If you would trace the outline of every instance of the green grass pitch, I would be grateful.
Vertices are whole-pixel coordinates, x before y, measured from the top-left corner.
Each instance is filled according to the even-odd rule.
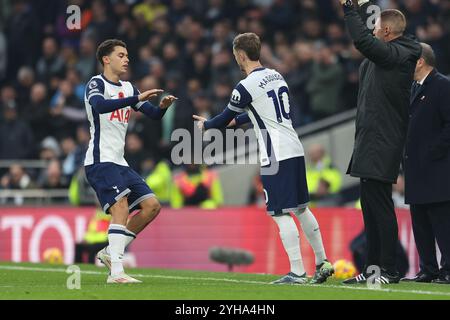
[[[89,265],[80,265],[81,273],[81,288],[69,290],[67,286],[67,280],[70,275],[66,273],[67,266],[23,263],[19,264],[0,262],[0,299],[82,299],[86,300],[105,299],[197,300],[255,300],[340,299],[443,299],[450,300],[450,285],[406,283],[386,285],[379,290],[370,289],[363,285],[345,286],[335,279],[330,279],[322,285],[270,285],[269,282],[280,277],[275,275],[246,274],[177,270],[151,269],[128,269],[128,273],[143,281],[142,284],[112,285],[106,285],[107,269]]]

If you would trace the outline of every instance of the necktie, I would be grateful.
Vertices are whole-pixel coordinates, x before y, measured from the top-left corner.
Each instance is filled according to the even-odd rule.
[[[421,86],[422,85],[417,82],[415,82],[413,86],[413,90],[412,94],[414,98],[415,97],[419,91],[421,87]]]

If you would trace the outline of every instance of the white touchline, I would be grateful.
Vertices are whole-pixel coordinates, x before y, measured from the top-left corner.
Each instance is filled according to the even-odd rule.
[[[358,290],[374,292],[399,293],[405,293],[423,295],[431,295],[450,296],[450,292],[429,291],[413,290],[387,289],[372,289],[364,287],[341,286],[335,285],[302,284],[297,286],[300,288],[303,287],[315,287],[330,288],[352,290]],[[222,282],[241,283],[249,284],[268,285],[273,285],[268,282],[259,281],[243,280],[221,278],[201,277],[170,276],[162,275],[132,274],[129,275],[134,277],[151,278],[173,279],[184,280],[216,281]],[[11,266],[0,266],[0,270],[30,271],[43,272],[60,272],[65,273],[67,269],[29,267]],[[81,274],[101,275],[105,275],[105,272],[95,271],[83,271],[82,269]]]

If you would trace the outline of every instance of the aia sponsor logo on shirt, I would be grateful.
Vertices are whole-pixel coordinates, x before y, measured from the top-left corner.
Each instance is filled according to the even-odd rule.
[[[129,122],[130,114],[130,109],[128,108],[121,108],[123,109],[116,110],[111,113],[109,121],[117,121],[123,123],[127,123]],[[124,98],[124,94],[123,92],[119,92],[117,96],[120,99]]]
[[[116,110],[111,113],[109,120],[112,121],[117,121],[123,123],[128,123],[129,121],[131,111],[130,108],[121,108],[123,109]]]

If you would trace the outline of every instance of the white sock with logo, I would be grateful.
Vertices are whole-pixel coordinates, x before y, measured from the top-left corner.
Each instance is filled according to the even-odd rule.
[[[125,249],[134,241],[137,235],[131,231],[127,229],[125,229],[126,234]],[[110,246],[108,245],[105,249],[106,254],[110,255]]]
[[[289,258],[291,271],[292,272],[298,275],[303,275],[305,272],[301,254],[300,245],[299,232],[294,220],[291,216],[286,214],[281,216],[273,216],[274,221],[276,222],[279,228],[279,233],[285,250]]]
[[[111,259],[111,276],[117,275],[124,272],[123,263],[123,258],[126,242],[128,237],[126,235],[126,228],[124,225],[114,224],[110,224],[108,234],[109,245],[108,248]]]
[[[324,247],[318,222],[308,207],[307,207],[303,213],[297,211],[296,214],[299,220],[304,233],[314,252],[316,265],[320,265],[326,259],[326,255]]]

